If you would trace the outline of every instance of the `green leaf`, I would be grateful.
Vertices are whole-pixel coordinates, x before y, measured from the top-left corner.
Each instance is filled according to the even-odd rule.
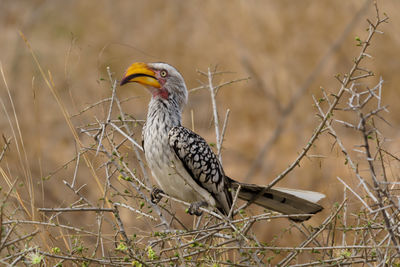
[[[59,247],[53,247],[52,249],[51,247],[51,251],[53,254],[57,254],[61,252],[59,251],[61,251]]]
[[[351,253],[352,254],[350,250],[344,250],[341,252],[341,256],[346,257],[344,258],[348,258],[351,257]]]
[[[28,259],[29,258],[32,265],[40,264],[42,261],[44,257],[44,256],[38,253],[31,253],[28,255]]]
[[[149,247],[148,245],[147,249],[148,255],[148,259],[152,260],[156,260],[157,258],[157,256],[155,252],[150,245]]]
[[[131,262],[131,265],[135,267],[142,267],[143,265],[139,262],[135,260]]]
[[[114,250],[122,251],[126,251],[128,248],[125,244],[121,242],[121,244],[120,242],[116,249]]]

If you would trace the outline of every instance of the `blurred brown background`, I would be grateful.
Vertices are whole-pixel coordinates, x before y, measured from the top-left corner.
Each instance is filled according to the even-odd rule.
[[[69,205],[74,198],[61,181],[70,180],[74,170],[74,164],[44,182],[40,180],[73,158],[76,152],[76,143],[50,90],[45,85],[28,49],[18,32],[22,32],[29,41],[44,70],[50,72],[56,88],[70,115],[75,114],[91,104],[110,96],[106,67],[110,66],[115,77],[119,79],[128,65],[135,61],[153,62],[162,61],[175,66],[183,74],[189,89],[200,86],[199,80],[206,81],[197,71],[217,66],[218,70],[229,72],[216,78],[215,83],[249,77],[250,79],[223,88],[218,95],[219,113],[222,120],[228,107],[231,111],[225,138],[223,160],[226,174],[239,180],[266,184],[289,165],[306,143],[318,122],[311,96],[321,96],[320,86],[333,93],[339,85],[334,75],[348,71],[359,51],[354,37],[366,38],[367,18],[374,19],[375,13],[371,2],[358,0],[346,1],[108,1],[28,1],[0,0],[0,58],[5,77],[11,92],[23,141],[12,139],[10,150],[0,164],[7,176],[33,182],[34,190],[25,194],[26,201],[33,199],[37,207],[53,207]],[[376,36],[370,51],[372,57],[367,66],[377,74],[371,81],[371,86],[382,76],[384,80],[384,103],[389,105],[390,113],[385,115],[392,127],[384,127],[386,137],[391,140],[388,144],[392,153],[400,156],[400,111],[398,86],[400,79],[398,72],[400,65],[400,2],[395,0],[379,1],[380,10],[390,17],[389,23],[383,27],[385,34]],[[342,200],[343,187],[335,177],[340,176],[350,184],[354,182],[338,148],[331,149],[332,140],[323,135],[310,153],[327,157],[304,159],[301,165],[278,185],[324,192],[328,196],[323,202],[327,215],[334,202]],[[184,125],[191,127],[190,109],[194,111],[195,129],[210,142],[216,140],[211,122],[212,113],[208,90],[200,90],[190,94],[190,100],[184,116]],[[124,109],[138,119],[145,118],[149,96],[144,89],[136,84],[117,89],[120,99],[134,95],[141,96],[124,104]],[[13,130],[17,132],[16,121],[3,80],[0,84],[0,97],[5,106],[1,108],[0,131],[7,137],[13,137]],[[75,127],[106,118],[108,105],[72,118]],[[251,168],[265,144],[280,124],[284,127],[262,158],[260,168]],[[85,194],[98,198],[98,192],[89,192],[94,184],[88,172],[82,169],[78,176],[79,184],[87,183]],[[300,94],[287,117],[283,118],[280,110],[285,109],[295,94]],[[352,132],[346,130],[349,144],[359,137]],[[26,152],[26,156],[17,150],[16,141]],[[268,238],[268,229],[263,228]]]

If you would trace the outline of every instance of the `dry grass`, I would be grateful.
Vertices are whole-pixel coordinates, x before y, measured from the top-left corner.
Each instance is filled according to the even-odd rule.
[[[366,17],[375,22],[375,11],[370,1],[247,1],[194,1],[189,4],[181,1],[153,1],[151,5],[144,1],[97,1],[95,5],[80,1],[5,1],[0,10],[2,83],[0,87],[2,140],[0,144],[0,174],[2,178],[1,264],[28,264],[36,260],[43,265],[97,264],[116,265],[169,263],[182,264],[243,264],[308,264],[320,265],[322,260],[326,265],[351,264],[365,265],[369,262],[398,264],[398,192],[400,107],[397,103],[400,36],[400,4],[396,1],[379,2],[382,19],[386,11],[391,22],[380,26],[385,35],[375,35],[367,52],[373,58],[364,58],[361,65],[376,75],[351,82],[340,88],[368,35]],[[221,129],[227,107],[230,113],[222,149],[224,167],[228,175],[242,181],[268,184],[294,162],[323,118],[322,132],[300,163],[279,181],[280,185],[324,192],[328,197],[322,202],[326,210],[304,226],[293,225],[286,219],[255,209],[249,209],[239,215],[236,222],[228,224],[209,214],[199,222],[182,212],[182,205],[170,199],[165,207],[152,206],[146,202],[150,177],[138,160],[143,155],[118,129],[140,142],[141,125],[145,116],[148,96],[141,87],[115,88],[114,81],[132,61],[165,61],[175,66],[183,73],[189,88],[196,88],[209,81],[196,70],[206,71],[211,65],[226,73],[214,77],[214,85],[239,80],[220,89],[217,98]],[[184,125],[194,128],[210,142],[215,143],[213,112],[208,90],[191,91],[189,105],[185,112]],[[349,109],[349,99],[364,101],[370,95],[366,106]],[[339,100],[332,117],[328,111],[335,99]],[[37,211],[41,207],[62,209],[51,212]],[[341,83],[333,76],[341,72]],[[329,94],[344,94],[338,99]],[[366,152],[373,161],[366,161]],[[352,76],[369,73],[361,71]]]

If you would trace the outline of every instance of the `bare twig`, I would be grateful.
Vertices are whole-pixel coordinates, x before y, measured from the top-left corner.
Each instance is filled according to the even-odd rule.
[[[341,86],[337,93],[335,94],[333,99],[319,125],[315,129],[313,134],[296,159],[290,164],[288,168],[281,173],[262,190],[247,203],[247,206],[253,203],[256,199],[262,195],[269,189],[276,184],[281,180],[297,166],[299,166],[300,161],[303,159],[318,137],[320,135],[328,120],[332,115],[334,110],[338,104],[343,94],[350,83],[353,76],[356,70],[360,63],[365,57],[365,52],[369,46],[370,42],[372,38],[376,32],[375,29],[381,24],[387,21],[387,18],[380,20],[378,19],[373,25],[369,31],[369,34],[364,43],[358,56],[355,60],[354,64],[348,73],[342,81]]]

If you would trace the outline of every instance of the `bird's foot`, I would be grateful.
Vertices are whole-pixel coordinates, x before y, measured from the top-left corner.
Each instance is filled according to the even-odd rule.
[[[160,194],[164,193],[164,191],[156,187],[153,187],[151,191],[151,201],[153,204],[157,204],[162,199],[162,195]]]
[[[200,207],[207,207],[208,205],[209,204],[205,201],[197,201],[199,202],[195,202],[191,203],[190,208],[189,206],[188,212],[190,215],[194,215],[198,216],[202,215],[203,212],[200,209]]]

